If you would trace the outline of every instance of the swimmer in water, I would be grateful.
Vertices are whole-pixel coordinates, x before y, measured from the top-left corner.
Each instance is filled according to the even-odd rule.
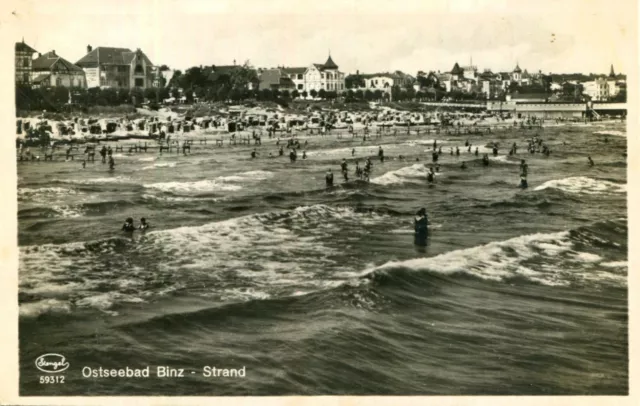
[[[253,158],[251,159],[256,158],[257,154],[257,152],[255,148],[251,153],[251,158]]]
[[[352,156],[356,155],[355,154],[355,148],[353,148],[352,151]]]
[[[122,231],[132,233],[135,229],[133,222],[133,218],[129,217],[131,218],[127,218],[123,226],[122,227]]]
[[[149,223],[147,223],[145,218],[144,217],[140,219],[140,224],[138,228],[139,230],[144,231],[148,229],[150,227]]]
[[[430,184],[434,182],[435,176],[434,170],[433,167],[430,167],[427,176],[427,180]]]
[[[594,162],[590,156],[588,156],[588,163],[590,167],[593,167],[594,166]]]
[[[479,151],[477,146],[475,149],[475,156],[479,156]]]
[[[83,170],[86,166],[86,160],[83,160],[82,165]]]
[[[461,165],[461,169],[467,169],[466,161],[463,161]]]
[[[110,170],[114,170],[115,164],[114,160],[112,156],[109,156],[109,168]]]

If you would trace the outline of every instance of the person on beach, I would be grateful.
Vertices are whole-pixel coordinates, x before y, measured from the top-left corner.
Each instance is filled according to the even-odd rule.
[[[133,218],[129,217],[130,218],[127,218],[123,226],[122,227],[122,231],[129,233],[133,233],[135,229],[134,223],[133,222]]]
[[[477,146],[475,150],[475,155],[476,157],[479,156],[479,150]]]
[[[379,148],[378,155],[381,163],[385,162],[384,161],[384,152],[380,145]]]
[[[107,151],[106,147],[103,145],[100,151],[100,154],[102,159],[102,163],[104,164],[106,163],[106,159]]]
[[[82,168],[85,169],[86,165],[86,160],[83,160],[82,164]]]
[[[302,157],[302,159],[306,159],[307,158],[306,151],[307,150],[303,150]]]
[[[363,171],[361,167],[359,165],[359,161],[356,161],[355,176],[360,179],[362,179]]]
[[[140,224],[138,228],[138,229],[142,231],[146,231],[150,226],[149,223],[147,223],[145,218],[144,217],[140,219]]]
[[[113,153],[113,151],[110,145],[107,149],[107,153],[108,157],[111,157]]]
[[[281,147],[280,145],[279,152],[279,156],[283,156],[284,152],[282,145]]]
[[[113,171],[115,166],[115,164],[114,160],[112,156],[109,156],[109,170]]]
[[[489,159],[488,154],[484,154],[483,157],[482,161],[484,166],[488,166],[489,164]]]
[[[325,176],[326,187],[332,187],[334,179],[333,178],[333,174],[331,169],[329,169]]]
[[[355,148],[353,148],[352,151],[352,156],[356,155],[355,154]]]

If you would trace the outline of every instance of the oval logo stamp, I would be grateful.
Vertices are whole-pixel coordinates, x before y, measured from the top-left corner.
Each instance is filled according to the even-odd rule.
[[[69,368],[70,364],[66,360],[64,356],[59,354],[52,353],[48,353],[40,356],[36,359],[35,364],[38,369],[43,372],[48,373],[59,373],[64,371]]]

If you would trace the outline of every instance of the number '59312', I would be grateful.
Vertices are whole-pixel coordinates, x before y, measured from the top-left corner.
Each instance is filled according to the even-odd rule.
[[[65,381],[65,377],[63,376],[40,376],[39,379],[39,383],[42,384],[57,384],[64,383]]]

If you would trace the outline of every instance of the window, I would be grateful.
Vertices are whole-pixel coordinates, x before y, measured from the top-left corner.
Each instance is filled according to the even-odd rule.
[[[303,88],[303,84],[298,84],[297,86],[298,90],[302,90]]]
[[[61,77],[57,77],[56,80],[56,86],[62,86],[62,81]]]
[[[143,87],[144,85],[144,80],[140,78],[136,78],[135,81],[135,87]]]
[[[23,81],[25,82],[29,82],[29,75],[28,73],[24,73],[23,76]]]
[[[29,66],[29,59],[27,58],[26,57],[23,61],[23,67],[24,67],[28,68]]]
[[[137,66],[136,64],[135,70],[135,74],[142,74],[144,73],[142,65],[138,64]]]
[[[303,75],[302,74],[298,74],[297,78],[299,79],[303,79]]]
[[[323,79],[325,79],[325,75],[323,72],[321,75],[322,80]]]

